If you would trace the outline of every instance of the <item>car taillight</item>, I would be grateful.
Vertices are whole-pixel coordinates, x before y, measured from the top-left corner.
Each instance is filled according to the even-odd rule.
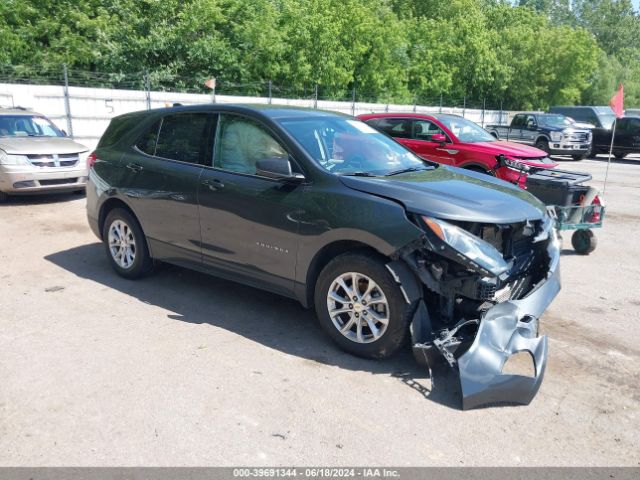
[[[92,168],[97,159],[97,156],[95,151],[88,155],[86,162],[87,164],[87,168],[90,169]]]

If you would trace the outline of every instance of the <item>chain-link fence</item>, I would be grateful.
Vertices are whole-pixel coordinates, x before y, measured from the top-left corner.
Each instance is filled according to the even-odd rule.
[[[69,135],[88,144],[95,144],[113,116],[132,111],[168,106],[178,103],[186,105],[211,102],[224,103],[267,103],[306,107],[337,111],[353,115],[382,112],[450,113],[466,117],[483,126],[492,123],[504,124],[510,120],[510,112],[504,111],[501,104],[488,103],[486,99],[468,97],[454,98],[439,94],[431,96],[421,95],[421,102],[401,103],[385,102],[385,94],[377,93],[377,102],[365,101],[375,97],[369,92],[361,91],[355,86],[346,87],[342,93],[330,92],[321,85],[313,84],[293,87],[272,82],[236,83],[214,80],[202,76],[182,77],[162,72],[143,71],[130,73],[99,72],[68,68],[63,64],[59,67],[0,66],[0,106],[21,106],[33,109],[48,116],[66,130]]]

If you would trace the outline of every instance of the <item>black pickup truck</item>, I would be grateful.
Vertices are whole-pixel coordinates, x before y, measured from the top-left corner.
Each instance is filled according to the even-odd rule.
[[[623,159],[627,154],[636,153],[640,153],[640,116],[626,116],[616,121],[615,137],[613,148],[613,153],[617,159]],[[601,153],[608,153],[611,145],[611,140],[612,130],[594,129],[593,148],[594,154]]]
[[[544,151],[550,155],[571,155],[576,161],[587,157],[591,150],[592,133],[590,129],[576,127],[571,119],[559,114],[545,114],[535,113],[519,113],[514,116],[509,126],[499,125],[490,125],[486,127],[487,131],[497,138],[531,145]]]

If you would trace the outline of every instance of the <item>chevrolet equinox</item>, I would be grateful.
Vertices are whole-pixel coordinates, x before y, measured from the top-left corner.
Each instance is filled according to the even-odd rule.
[[[87,215],[92,230],[103,242],[108,259],[118,275],[133,279],[149,273],[155,261],[163,261],[212,274],[297,299],[306,307],[314,306],[324,331],[344,350],[367,358],[388,358],[410,340],[416,357],[430,366],[436,361],[446,362],[459,373],[464,409],[497,400],[528,404],[541,384],[547,357],[547,337],[537,335],[540,316],[559,291],[559,245],[553,223],[544,206],[524,190],[492,177],[423,161],[401,145],[353,117],[314,110],[285,107],[211,104],[131,113],[114,118],[88,160]],[[528,376],[503,373],[504,364],[517,352],[529,352],[533,374]]]

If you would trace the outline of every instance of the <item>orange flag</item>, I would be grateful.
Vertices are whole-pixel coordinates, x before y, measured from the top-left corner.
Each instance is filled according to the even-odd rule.
[[[623,107],[624,99],[624,95],[623,84],[620,82],[618,90],[611,99],[609,104],[615,114],[617,118],[623,117],[624,113],[624,105]]]

